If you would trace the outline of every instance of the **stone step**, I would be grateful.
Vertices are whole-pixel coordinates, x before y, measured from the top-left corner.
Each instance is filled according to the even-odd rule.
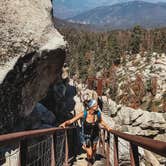
[[[97,153],[96,155],[96,159],[93,165],[89,164],[88,163],[86,159],[87,155],[86,157],[86,153],[83,153],[81,154],[76,157],[76,161],[74,162],[72,166],[105,166],[106,163],[105,158],[101,155]]]

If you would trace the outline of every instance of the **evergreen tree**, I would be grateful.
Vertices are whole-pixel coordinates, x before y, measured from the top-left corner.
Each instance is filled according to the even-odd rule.
[[[133,29],[131,36],[130,47],[131,50],[133,54],[135,54],[139,53],[140,49],[140,45],[142,41],[141,42],[141,38],[142,30],[140,26],[135,26]]]

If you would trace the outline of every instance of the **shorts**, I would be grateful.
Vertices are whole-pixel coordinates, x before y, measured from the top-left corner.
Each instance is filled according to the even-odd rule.
[[[94,136],[94,137],[90,135],[88,135],[82,134],[81,137],[81,141],[82,145],[86,145],[86,147],[89,147],[94,145],[95,143],[96,145],[99,139],[99,136]]]

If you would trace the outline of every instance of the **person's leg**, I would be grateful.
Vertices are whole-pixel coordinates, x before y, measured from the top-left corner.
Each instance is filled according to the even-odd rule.
[[[97,149],[97,145],[99,138],[98,136],[93,139],[93,144],[92,151],[94,159],[95,159]]]
[[[93,151],[91,146],[86,148],[87,156],[88,161],[89,160],[93,158]]]
[[[93,149],[92,144],[90,139],[85,137],[82,137],[82,149],[85,150],[86,154],[87,152],[87,158],[88,160],[92,158],[93,157],[92,153],[93,155]]]
[[[95,157],[97,149],[97,143],[94,143],[93,146],[93,150],[92,148],[93,154],[94,158]]]

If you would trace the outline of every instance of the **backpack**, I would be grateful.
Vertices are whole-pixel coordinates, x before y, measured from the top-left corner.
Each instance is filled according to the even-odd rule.
[[[101,114],[100,110],[97,110],[97,119],[100,123],[101,119]],[[87,111],[88,110],[84,109],[84,115],[82,121],[85,122],[87,115]]]
[[[84,116],[83,116],[81,124],[82,124],[81,131],[80,135],[81,134],[82,137],[84,134],[84,123],[86,119],[87,115],[87,111],[88,110],[84,109]],[[101,113],[99,109],[97,111],[97,121],[100,122],[101,120]]]

